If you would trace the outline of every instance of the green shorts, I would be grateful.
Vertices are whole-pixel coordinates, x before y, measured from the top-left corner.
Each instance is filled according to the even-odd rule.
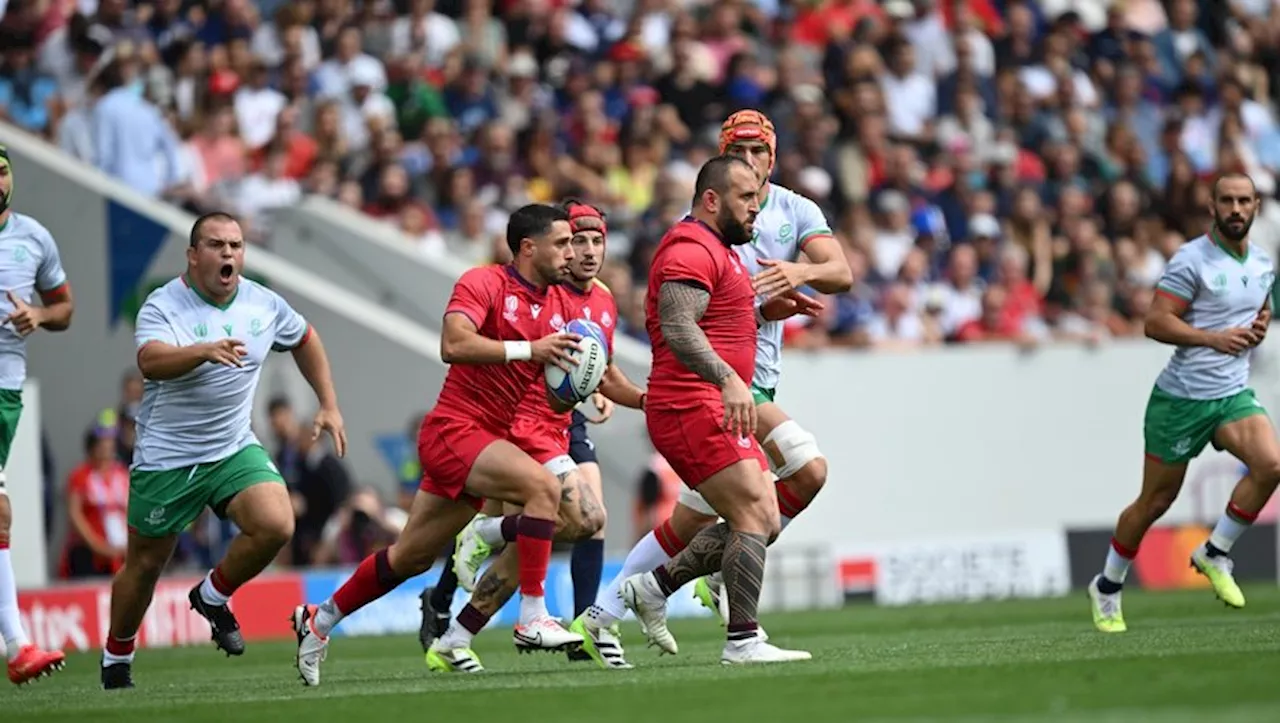
[[[769,403],[774,401],[776,394],[776,388],[764,388],[751,384],[751,391],[754,402],[757,406],[765,403]]]
[[[14,390],[0,389],[0,471],[6,466],[11,449],[13,440],[16,434],[23,406],[21,390]],[[0,487],[4,483],[0,481]]]
[[[1153,388],[1145,413],[1144,434],[1146,454],[1168,464],[1178,464],[1190,461],[1199,455],[1221,426],[1257,414],[1268,414],[1256,397],[1253,389],[1246,389],[1232,396],[1211,400],[1198,400],[1176,397],[1158,388]]]
[[[128,524],[142,537],[159,538],[179,534],[198,518],[206,506],[211,507],[220,517],[225,515],[225,504],[238,492],[258,484],[272,482],[284,484],[283,478],[263,447],[253,444],[219,461],[167,470],[151,471],[132,470],[130,476],[130,493],[128,505]]]

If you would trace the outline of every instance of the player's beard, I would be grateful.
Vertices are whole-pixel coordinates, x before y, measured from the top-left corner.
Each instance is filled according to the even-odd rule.
[[[1254,219],[1253,214],[1248,217],[1232,216],[1225,220],[1219,217],[1215,211],[1214,220],[1214,226],[1218,233],[1223,237],[1234,242],[1238,242],[1243,240],[1247,237]],[[1231,221],[1240,221],[1239,230],[1235,230],[1229,225]]]
[[[726,243],[730,246],[736,246],[751,242],[751,234],[744,223],[738,221],[727,206],[722,206],[717,218],[717,225]]]

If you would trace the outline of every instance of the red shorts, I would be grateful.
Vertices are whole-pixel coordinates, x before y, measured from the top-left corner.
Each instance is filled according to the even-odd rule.
[[[420,428],[418,440],[418,454],[422,472],[419,490],[441,497],[470,504],[479,510],[484,500],[467,493],[465,486],[473,465],[483,450],[493,443],[502,440],[502,436],[473,421],[428,414]]]
[[[569,455],[569,433],[567,427],[562,428],[549,420],[536,419],[526,416],[518,415],[514,421],[506,439],[530,456],[542,466],[556,458]]]
[[[690,488],[694,488],[716,473],[742,460],[755,460],[763,470],[768,468],[762,451],[754,438],[738,436],[721,428],[724,414],[722,405],[717,402],[688,409],[646,409],[647,428],[654,448],[663,456],[683,482]]]

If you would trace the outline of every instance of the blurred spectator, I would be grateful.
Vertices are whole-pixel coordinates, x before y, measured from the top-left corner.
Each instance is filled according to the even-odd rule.
[[[33,34],[14,30],[0,29],[0,51],[3,55],[0,66],[0,119],[7,120],[30,132],[40,134],[48,132],[58,87],[54,79],[40,71],[35,64],[36,43]]]
[[[371,488],[363,488],[353,493],[326,525],[315,549],[313,563],[317,565],[350,565],[355,564],[395,541],[408,519],[408,513],[397,507],[386,507],[377,491]]]
[[[59,569],[61,578],[71,578],[113,575],[123,563],[127,536],[127,510],[129,491],[129,471],[115,456],[117,432],[115,411],[107,409],[85,436],[85,461],[69,474],[65,493],[66,505],[70,526]]]
[[[268,410],[272,430],[277,446],[274,458],[278,468],[288,484],[295,511],[296,523],[291,548],[291,560],[294,565],[309,565],[326,525],[351,492],[352,484],[346,466],[327,448],[326,443],[316,438],[310,429],[302,427],[287,399],[278,396],[269,401]]]
[[[143,97],[142,79],[138,76],[137,63],[127,58],[116,58],[101,71],[102,95],[94,107],[92,122],[95,165],[101,170],[118,179],[135,190],[149,196],[156,196],[179,181],[178,174],[180,166],[177,136],[154,106]]]

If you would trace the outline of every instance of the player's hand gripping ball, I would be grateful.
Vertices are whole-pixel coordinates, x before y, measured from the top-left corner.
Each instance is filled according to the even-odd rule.
[[[582,336],[578,344],[578,351],[572,354],[577,363],[569,373],[553,364],[544,365],[545,381],[552,396],[567,406],[573,406],[588,398],[598,387],[608,365],[609,353],[604,332],[596,323],[583,319],[575,319],[567,324],[561,331]]]

